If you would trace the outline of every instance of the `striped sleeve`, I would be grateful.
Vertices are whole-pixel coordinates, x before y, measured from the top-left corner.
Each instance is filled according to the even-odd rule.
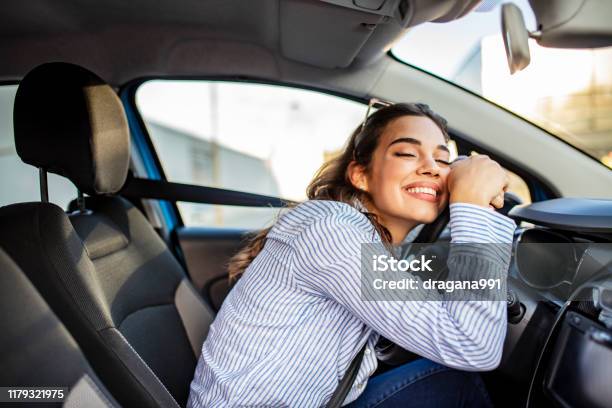
[[[363,299],[361,295],[361,244],[371,242],[371,235],[358,219],[362,215],[354,212],[327,215],[315,221],[302,231],[291,244],[294,250],[293,269],[296,281],[306,289],[337,302],[378,333],[404,348],[445,365],[464,370],[492,370],[499,364],[506,327],[505,305],[498,301],[423,301],[428,297],[418,293],[414,294],[414,300],[391,301],[387,300],[375,301]],[[459,221],[457,230],[451,233],[456,235],[458,240],[467,241],[478,236],[477,230],[461,230],[466,227],[462,211],[475,211],[469,215],[479,220],[473,228],[482,228],[482,232],[487,234],[486,240],[500,232],[499,238],[508,238],[511,224],[463,205],[453,205],[451,216],[453,222]],[[499,257],[483,263],[478,254],[457,254],[449,262],[449,269],[457,269],[459,274],[479,268],[486,268],[490,276],[505,276],[508,265]],[[498,231],[497,222],[505,229]]]
[[[514,230],[516,226],[513,220],[493,210],[472,204],[464,203],[454,203],[450,205],[450,219],[451,235],[453,242],[464,243],[512,243]]]
[[[454,244],[450,250],[455,253],[464,250],[470,246],[464,244],[474,244],[482,259],[500,263],[504,265],[509,265],[514,232],[516,228],[514,221],[507,217],[491,209],[472,204],[462,203],[452,203],[450,207],[450,219],[451,241]]]

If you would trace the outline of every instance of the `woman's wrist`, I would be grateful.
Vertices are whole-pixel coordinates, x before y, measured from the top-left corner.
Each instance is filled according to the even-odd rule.
[[[474,193],[470,194],[451,193],[449,200],[450,204],[460,203],[477,205],[485,208],[489,208],[490,200],[486,198],[485,194],[478,194]]]
[[[450,212],[450,225],[452,242],[459,243],[471,243],[475,242],[488,243],[512,243],[514,232],[516,228],[516,223],[511,219],[500,213],[486,209],[481,206],[467,203],[454,203],[449,206]]]

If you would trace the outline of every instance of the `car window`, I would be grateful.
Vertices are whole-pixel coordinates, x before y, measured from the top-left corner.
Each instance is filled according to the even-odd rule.
[[[475,11],[457,20],[445,24],[433,23],[422,24],[410,30],[393,45],[392,54],[400,60],[424,70],[469,90],[519,115],[612,168],[612,47],[592,49],[556,49],[539,46],[535,40],[529,40],[531,63],[522,71],[511,75],[507,64],[501,32],[500,2],[484,2]],[[535,18],[527,0],[512,0],[522,11],[528,28],[533,32],[536,28]]]
[[[142,84],[136,92],[136,104],[144,120],[165,173],[170,181],[215,187],[274,196],[297,201],[306,200],[306,187],[324,161],[340,150],[353,130],[363,119],[366,109],[364,104],[335,96],[308,90],[262,84],[203,81],[154,80]],[[178,203],[184,225],[250,228],[260,228],[275,220],[278,209],[222,206]]]
[[[18,156],[15,149],[13,127],[13,108],[14,100],[18,85],[2,85],[0,89],[0,206],[21,202],[40,201],[40,194],[38,170],[34,167],[23,163]],[[71,182],[60,176],[48,174],[49,200],[65,209],[70,201],[76,197],[76,189]]]
[[[509,177],[509,182],[508,186],[507,191],[516,194],[520,198],[523,204],[528,204],[532,202],[530,189],[525,181],[521,177],[514,173],[506,169],[508,173]]]

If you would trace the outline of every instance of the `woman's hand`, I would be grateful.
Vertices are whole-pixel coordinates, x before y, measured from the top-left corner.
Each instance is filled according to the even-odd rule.
[[[476,155],[460,160],[456,160],[451,166],[451,171],[447,179],[448,188],[450,196],[450,203],[459,202],[473,204],[486,207],[502,208],[504,203],[503,193],[507,188],[509,180],[507,172],[496,162],[485,155]]]

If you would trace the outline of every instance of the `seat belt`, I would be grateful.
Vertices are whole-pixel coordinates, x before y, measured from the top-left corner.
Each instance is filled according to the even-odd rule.
[[[367,346],[367,341],[366,343],[350,364],[342,379],[335,390],[325,408],[337,408],[341,407],[352,387],[357,375],[362,362],[365,350]]]
[[[116,194],[131,198],[141,198],[167,200],[173,202],[181,201],[185,202],[239,206],[283,208],[290,204],[296,204],[292,202],[275,197],[218,188],[201,186],[170,182],[163,180],[157,180],[134,177],[130,174],[122,189]]]

